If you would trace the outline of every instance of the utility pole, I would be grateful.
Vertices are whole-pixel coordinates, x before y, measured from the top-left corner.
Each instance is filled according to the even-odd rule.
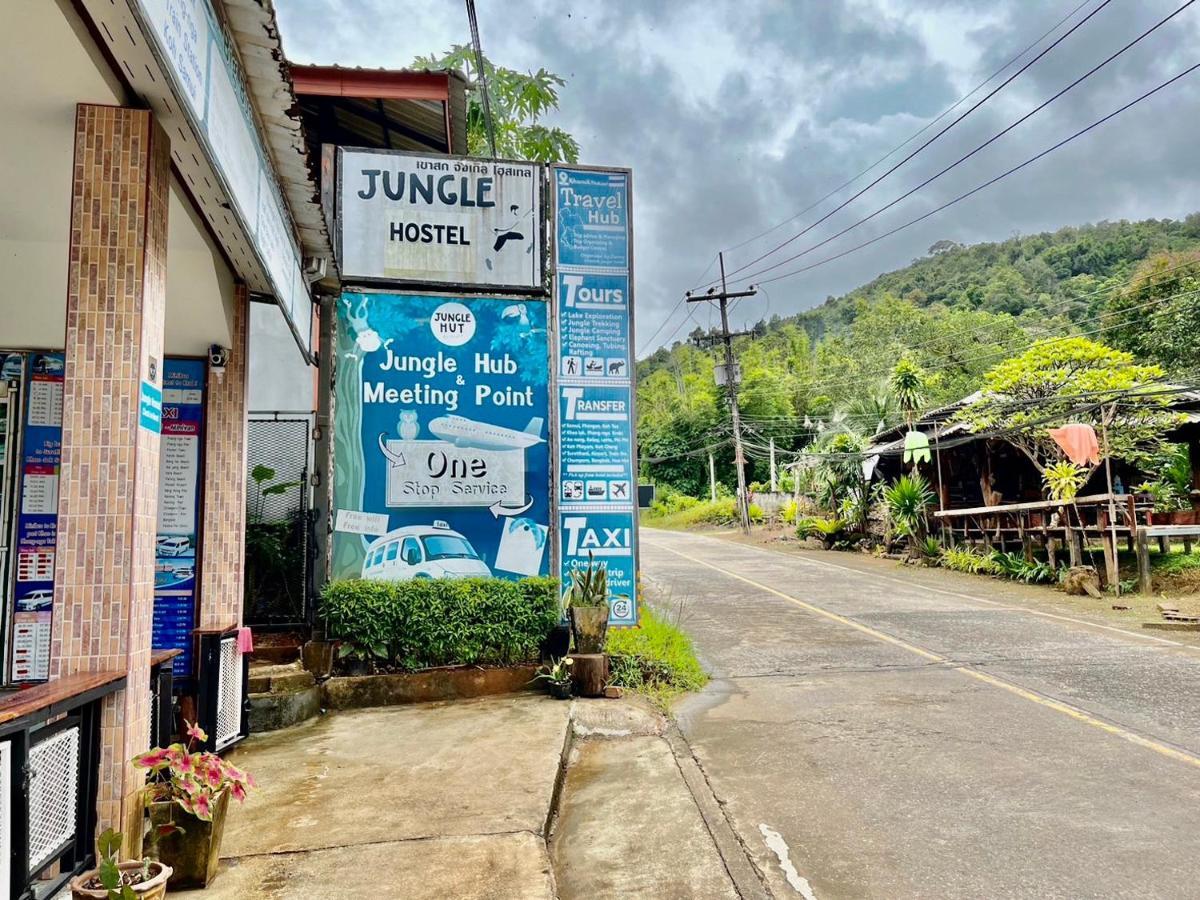
[[[686,298],[689,303],[718,300],[721,319],[721,331],[718,337],[724,347],[724,381],[730,405],[735,452],[735,464],[738,484],[737,503],[741,529],[747,534],[750,530],[749,507],[744,468],[745,458],[742,442],[740,415],[737,399],[737,384],[739,379],[732,347],[732,338],[749,332],[729,332],[728,301],[736,298],[754,296],[758,292],[753,289],[737,292],[728,292],[722,251],[719,256],[721,283],[720,293],[711,289],[703,295],[693,296],[688,291]]]
[[[715,461],[713,452],[709,450],[708,457],[708,461],[710,488],[710,500],[715,503],[717,499],[717,491],[715,473]]]
[[[773,436],[769,442],[770,487],[771,494],[778,492],[777,470],[776,465],[775,444]]]

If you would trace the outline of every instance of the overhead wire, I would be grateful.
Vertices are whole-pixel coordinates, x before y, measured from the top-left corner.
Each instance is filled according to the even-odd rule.
[[[727,273],[727,277],[732,277],[779,251],[826,221],[879,184],[910,161],[975,112],[1048,54],[1110,4],[1113,0],[1103,0],[1095,8],[982,98],[897,163],[821,217],[804,228],[796,234],[755,258]]]
[[[822,266],[872,245],[931,217],[1012,175],[1102,125],[1200,68],[1199,62],[1169,78],[1115,110],[1013,167],[921,215],[864,242],[800,268],[764,279],[759,283],[773,283]]]
[[[732,252],[774,232],[801,217],[863,177],[923,134],[1019,60],[1070,19],[1092,0],[1083,0],[1036,39],[949,106],[902,142],[894,147],[870,165],[828,192],[805,208],[765,230],[732,246],[724,248],[726,252]]]
[[[1029,111],[1012,122],[986,140],[907,191],[832,235],[798,252],[747,275],[742,276],[737,280],[749,282],[825,246],[871,220],[922,190],[944,175],[963,164],[1088,79],[1092,77],[1196,2],[1196,0],[1188,0],[1179,7],[1080,76]]]

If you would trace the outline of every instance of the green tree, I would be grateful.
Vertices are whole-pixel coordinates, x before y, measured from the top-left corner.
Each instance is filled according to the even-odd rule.
[[[566,84],[565,79],[540,67],[536,72],[523,72],[495,65],[484,56],[483,67],[488,89],[498,157],[543,162],[578,162],[579,145],[567,131],[541,123],[541,118],[559,107],[558,89]],[[456,69],[465,72],[474,84],[467,93],[468,153],[473,156],[490,156],[489,140],[474,51],[471,46],[455,44],[446,54],[417,57],[413,64],[414,68],[422,70]]]
[[[1008,441],[1023,451],[1041,473],[1064,456],[1049,431],[1066,423],[1091,424],[1100,434],[1103,421],[1107,426],[1110,453],[1115,456],[1135,463],[1163,450],[1163,433],[1179,421],[1167,407],[1170,398],[1154,389],[1164,373],[1160,366],[1136,364],[1133,355],[1081,337],[1040,341],[1018,356],[1005,360],[986,374],[980,398],[956,416],[976,433],[1004,427]]]
[[[925,375],[922,369],[913,359],[910,354],[905,353],[900,358],[892,370],[889,382],[891,393],[895,398],[909,429],[913,427],[915,415],[924,401]]]
[[[1164,253],[1153,256],[1139,267],[1127,287],[1110,298],[1104,313],[1104,322],[1113,343],[1145,360],[1157,362],[1170,370],[1176,371],[1200,366],[1200,250],[1180,254]]]

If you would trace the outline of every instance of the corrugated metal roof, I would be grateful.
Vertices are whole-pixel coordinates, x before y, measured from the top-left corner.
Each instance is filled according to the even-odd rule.
[[[331,273],[335,264],[329,229],[320,204],[318,175],[308,155],[297,98],[294,92],[282,46],[272,0],[222,0],[230,30],[245,70],[252,101],[259,116],[267,146],[305,255],[328,259]]]

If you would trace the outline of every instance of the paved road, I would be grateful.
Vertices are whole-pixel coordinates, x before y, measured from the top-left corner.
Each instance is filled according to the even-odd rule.
[[[929,588],[900,567],[879,568],[840,554],[788,554],[706,537],[645,529],[642,548],[644,574],[681,615],[715,681],[677,710],[682,730],[731,822],[777,897],[966,898],[1200,898],[1200,649],[1066,619],[1048,619],[990,599],[986,580],[967,594]]]

